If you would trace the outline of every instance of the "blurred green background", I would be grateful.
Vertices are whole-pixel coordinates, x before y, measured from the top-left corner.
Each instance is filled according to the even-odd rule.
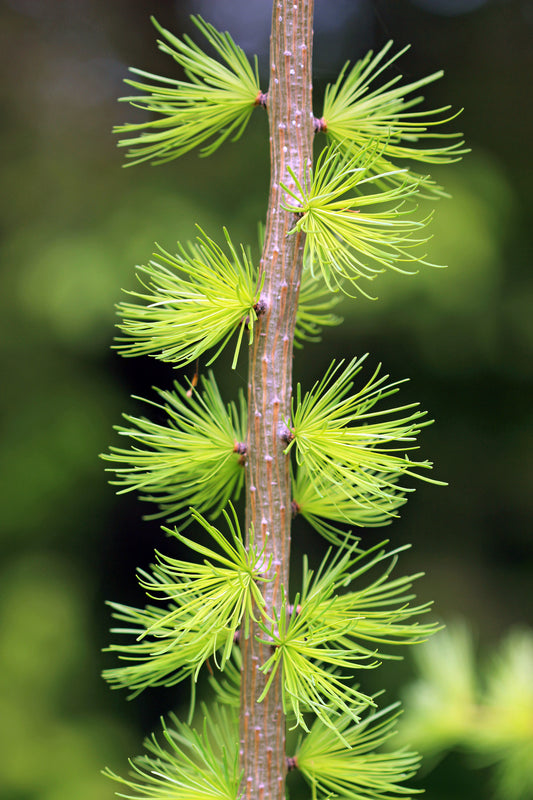
[[[200,13],[260,57],[266,73],[270,0],[111,0],[5,0],[0,5],[0,40],[2,123],[0,354],[2,360],[0,486],[2,554],[0,584],[0,738],[2,797],[6,800],[109,800],[115,788],[98,773],[105,764],[123,772],[126,757],[140,751],[141,739],[181,697],[177,692],[156,691],[131,703],[100,681],[109,620],[105,599],[141,603],[133,573],[163,541],[156,524],[139,521],[145,510],[131,495],[115,498],[97,455],[108,447],[121,413],[139,408],[131,393],[149,397],[150,385],[167,388],[176,375],[151,359],[122,360],[109,349],[121,287],[134,286],[134,265],[149,259],[155,241],[167,248],[193,235],[195,221],[215,237],[225,223],[236,240],[255,241],[257,224],[265,212],[268,175],[267,123],[260,113],[238,145],[228,144],[208,160],[192,154],[165,167],[122,169],[111,125],[133,119],[133,111],[116,103],[129,64],[170,76],[173,64],[156,50],[150,13],[174,32],[191,31],[189,13]],[[492,645],[512,626],[532,623],[531,589],[533,570],[533,284],[531,235],[533,2],[525,0],[316,0],[315,76],[316,114],[324,88],[347,58],[354,59],[394,38],[397,47],[413,44],[399,65],[407,80],[444,68],[445,78],[426,90],[430,106],[465,107],[457,124],[473,151],[461,164],[437,175],[454,197],[438,204],[429,256],[448,270],[426,270],[416,278],[384,277],[377,286],[379,303],[358,300],[342,308],[346,323],[295,357],[295,375],[307,385],[319,377],[330,359],[369,352],[394,378],[411,377],[402,396],[427,408],[437,423],[424,433],[422,455],[435,461],[434,476],[450,482],[447,489],[421,485],[404,511],[402,520],[384,532],[396,543],[413,542],[401,569],[427,572],[417,589],[423,600],[435,599],[438,618],[464,617],[476,630],[481,647]],[[468,773],[454,758],[424,780],[430,798],[486,798],[491,780],[483,773]],[[411,672],[408,663],[372,676],[376,688],[386,681],[390,701]],[[245,381],[245,365],[220,380],[229,399]],[[295,530],[295,551],[322,547],[307,529]]]

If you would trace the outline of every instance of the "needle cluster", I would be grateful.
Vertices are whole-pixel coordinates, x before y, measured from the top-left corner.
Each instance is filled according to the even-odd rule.
[[[159,259],[140,269],[138,277],[143,287],[142,291],[127,292],[143,303],[120,303],[117,310],[123,321],[119,328],[128,336],[117,339],[117,347],[124,355],[133,356],[149,354],[161,360],[182,366],[194,361],[210,348],[219,347],[208,363],[214,360],[237,329],[239,333],[235,350],[234,365],[237,359],[245,327],[249,332],[249,339],[253,342],[253,326],[256,319],[261,288],[249,255],[241,244],[240,251],[234,247],[228,232],[224,230],[229,256],[218,244],[201,232],[196,242],[179,246],[179,252],[175,256],[161,250]]]
[[[228,33],[221,33],[198,16],[191,18],[218,55],[219,59],[209,56],[187,36],[179,39],[152,19],[153,24],[164,38],[157,43],[161,51],[171,56],[189,80],[164,78],[138,69],[130,70],[151,83],[128,80],[127,83],[145,94],[121,98],[125,102],[155,114],[156,118],[147,122],[120,125],[114,130],[129,137],[119,141],[119,146],[131,148],[126,155],[132,165],[148,160],[163,164],[203,144],[201,155],[207,156],[214,151],[229,137],[234,141],[240,137],[259,98],[260,92],[257,64],[251,65],[242,49],[235,44]]]
[[[400,84],[403,77],[399,74],[382,84],[376,85],[376,80],[409,50],[408,46],[388,58],[393,42],[389,41],[376,56],[371,51],[351,68],[349,61],[345,64],[335,83],[326,88],[323,115],[319,122],[320,129],[326,133],[330,142],[337,145],[345,153],[357,153],[380,141],[381,151],[370,168],[375,174],[383,173],[383,183],[401,184],[408,170],[407,179],[420,185],[424,193],[437,196],[445,193],[428,175],[421,175],[411,171],[405,160],[435,165],[453,163],[468,151],[458,133],[443,132],[434,128],[455,119],[458,113],[449,114],[450,106],[429,110],[411,110],[422,103],[423,97],[414,93],[443,76],[441,71],[404,85]],[[390,169],[397,160],[407,168],[400,174]],[[435,140],[442,140],[443,144],[431,145]]]
[[[360,279],[372,280],[387,268],[405,274],[413,274],[404,264],[428,264],[415,248],[427,242],[429,237],[421,233],[431,220],[431,215],[419,220],[412,216],[417,206],[407,203],[418,194],[418,183],[409,179],[404,170],[390,169],[385,172],[375,172],[375,163],[381,159],[373,154],[361,150],[355,155],[345,155],[339,147],[327,147],[320,154],[309,184],[302,184],[293,172],[289,170],[296,189],[283,185],[289,198],[284,207],[298,217],[292,232],[300,231],[306,233],[306,253],[313,270],[320,270],[327,285],[333,291],[341,289],[348,294],[346,283],[352,284],[362,294],[368,296],[361,286]],[[378,188],[385,178],[400,177],[399,182],[382,189]]]
[[[274,643],[274,652],[261,668],[269,677],[265,690],[266,694],[278,668],[283,669],[284,702],[285,710],[294,720],[294,724],[308,730],[305,714],[311,710],[326,726],[331,726],[335,715],[341,713],[357,720],[359,708],[374,704],[372,698],[360,691],[353,683],[353,670],[376,668],[382,658],[392,658],[387,647],[421,642],[436,630],[435,624],[421,625],[411,619],[430,610],[428,605],[409,607],[413,595],[407,593],[415,576],[394,579],[390,576],[401,548],[388,553],[381,544],[362,552],[356,543],[332,557],[327,554],[315,575],[304,558],[302,589],[289,609],[285,604],[274,625],[263,622],[262,627],[268,641]],[[367,575],[387,559],[391,562],[373,580],[363,583]]]
[[[149,355],[178,367],[187,365],[209,351],[208,366],[213,362],[232,338],[236,338],[232,367],[236,367],[242,342],[246,332],[248,344],[252,345],[254,326],[264,308],[260,297],[264,281],[247,248],[234,246],[228,232],[224,229],[226,251],[201,230],[195,242],[178,245],[178,252],[172,255],[161,248],[149,264],[138,268],[137,277],[143,289],[125,292],[135,300],[117,304],[117,311],[122,320],[118,327],[124,335],[117,337],[115,348],[125,356]],[[320,277],[307,268],[302,275],[302,286],[296,318],[295,339],[300,347],[306,341],[319,341],[322,327],[340,324],[343,320],[330,312],[339,300],[330,294]]]
[[[380,748],[386,745],[395,732],[395,724],[399,713],[395,704],[380,710],[367,713],[364,718],[355,720],[349,715],[338,717],[328,725],[318,718],[296,753],[295,759],[299,769],[311,785],[313,799],[334,795],[362,800],[385,800],[414,793],[402,784],[416,773],[420,759],[418,755],[407,750],[379,752]]]
[[[121,785],[119,796],[129,798],[159,798],[163,800],[233,800],[237,797],[240,780],[237,743],[238,736],[235,715],[224,713],[224,709],[218,711],[215,718],[208,708],[203,707],[204,725],[200,733],[171,714],[168,723],[163,721],[162,742],[153,735],[145,741],[146,754],[130,760],[132,770],[131,779],[124,778],[108,769],[103,773]]]
[[[264,602],[259,587],[270,566],[262,549],[256,548],[253,539],[249,548],[245,549],[235,511],[232,518],[224,511],[229,530],[227,537],[194,510],[192,516],[206,531],[218,547],[218,551],[185,537],[175,530],[167,532],[204,559],[202,564],[182,560],[156,553],[157,561],[150,573],[139,571],[139,582],[149,596],[167,602],[165,607],[149,606],[145,609],[135,609],[111,602],[115,619],[128,623],[129,627],[115,628],[113,632],[135,637],[134,642],[123,645],[112,645],[109,649],[119,654],[120,659],[132,662],[129,666],[104,671],[104,676],[115,687],[129,687],[136,694],[150,686],[171,686],[192,675],[196,679],[202,665],[211,657],[221,670],[231,654],[237,632],[242,625],[243,635],[249,635],[249,621],[264,610]]]
[[[143,418],[124,415],[129,427],[117,426],[118,433],[132,441],[133,445],[130,449],[115,447],[102,458],[116,465],[110,468],[117,477],[112,482],[121,487],[119,493],[137,490],[142,499],[157,503],[161,511],[153,516],[165,516],[169,522],[189,518],[189,507],[201,512],[210,511],[215,518],[231,499],[237,500],[244,481],[243,460],[246,449],[246,405],[241,391],[238,404],[224,405],[213,374],[209,373],[207,378],[201,377],[202,391],[186,390],[176,381],[173,390],[158,392],[164,404],[150,403],[167,418],[166,425]]]

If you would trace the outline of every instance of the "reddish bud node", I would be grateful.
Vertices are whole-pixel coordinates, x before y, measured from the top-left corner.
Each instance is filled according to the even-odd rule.
[[[281,439],[288,444],[289,444],[293,441],[295,437],[293,431],[285,427],[281,434]]]
[[[253,306],[255,312],[258,317],[265,313],[267,306],[266,302],[262,299],[259,299],[257,303]]]
[[[266,108],[268,98],[268,94],[263,92],[259,91],[255,99],[254,105],[256,106],[260,106],[264,108]]]

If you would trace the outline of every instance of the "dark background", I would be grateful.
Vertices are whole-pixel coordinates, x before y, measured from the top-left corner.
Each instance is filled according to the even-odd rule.
[[[115,788],[98,773],[105,764],[124,772],[126,756],[139,752],[141,739],[182,696],[158,690],[132,703],[106,687],[99,677],[110,622],[104,599],[141,603],[133,570],[149,563],[154,546],[165,546],[157,525],[139,522],[145,510],[131,495],[115,497],[97,455],[108,447],[122,412],[140,408],[129,394],[148,396],[152,383],[166,389],[176,375],[149,359],[123,360],[109,351],[120,288],[134,286],[134,265],[149,259],[155,240],[167,248],[194,235],[195,221],[214,236],[226,224],[234,240],[255,241],[257,221],[264,216],[268,183],[267,127],[259,112],[238,145],[227,144],[210,159],[198,159],[194,153],[164,167],[141,166],[123,171],[111,125],[133,119],[133,111],[116,103],[129,64],[172,76],[173,63],[157,51],[149,14],[176,33],[191,30],[189,13],[200,13],[259,57],[265,74],[271,3],[265,0],[167,2],[144,0],[5,0],[0,6],[0,39],[2,127],[0,354],[2,359],[0,493],[2,551],[0,633],[0,752],[2,756],[2,796],[9,800],[108,800]],[[434,476],[450,483],[446,489],[420,485],[397,523],[385,532],[395,544],[413,542],[401,570],[426,572],[417,589],[422,600],[434,599],[438,619],[467,618],[484,650],[516,625],[531,624],[533,473],[533,287],[531,235],[533,3],[528,0],[316,0],[315,111],[319,116],[323,91],[347,58],[354,60],[392,38],[398,48],[413,44],[398,66],[408,81],[444,67],[445,78],[427,89],[428,105],[465,108],[455,126],[463,130],[473,153],[437,175],[454,197],[437,205],[430,259],[450,266],[445,270],[424,269],[417,278],[385,276],[377,286],[380,302],[357,301],[343,305],[345,324],[296,355],[295,375],[307,386],[320,376],[330,360],[368,352],[395,378],[411,377],[401,396],[428,409],[437,422],[423,434],[421,455],[435,461]],[[453,760],[425,781],[430,798],[487,797],[487,779]],[[390,700],[410,673],[408,663],[372,676],[372,689],[387,682]],[[244,361],[231,375],[222,360],[216,369],[228,400],[246,382]],[[317,552],[322,546],[306,528],[295,531],[295,550]]]

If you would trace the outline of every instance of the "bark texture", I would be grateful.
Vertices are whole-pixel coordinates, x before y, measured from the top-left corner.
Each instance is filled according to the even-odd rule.
[[[283,435],[290,410],[294,327],[301,275],[304,241],[300,234],[288,235],[295,222],[295,217],[281,208],[284,193],[279,182],[292,187],[294,183],[288,172],[289,166],[301,182],[309,174],[312,163],[313,124],[311,75],[313,0],[274,0],[270,56],[270,81],[266,104],[269,120],[271,168],[271,181],[261,271],[266,275],[261,299],[266,310],[260,316],[250,355],[248,397],[249,407],[246,477],[247,504],[246,529],[254,528],[256,542],[265,547],[266,559],[272,558],[270,581],[263,588],[268,613],[281,608],[283,592],[288,593],[291,512],[290,461],[283,451],[286,446]],[[282,706],[281,669],[263,702],[257,702],[268,678],[259,669],[271,655],[271,646],[257,642],[255,636],[265,636],[253,625],[250,638],[241,640],[242,659],[241,722],[241,765],[244,771],[242,795],[247,800],[284,800],[287,768],[285,749],[285,719]]]

